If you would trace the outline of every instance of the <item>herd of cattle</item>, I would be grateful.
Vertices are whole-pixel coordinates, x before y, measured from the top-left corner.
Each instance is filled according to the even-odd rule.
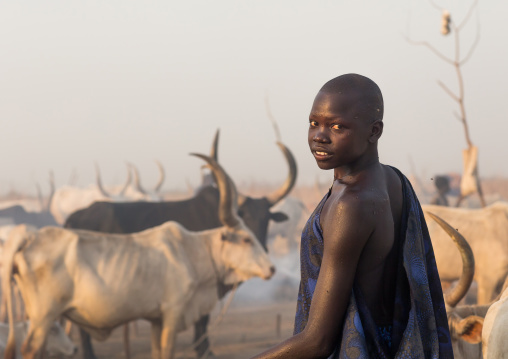
[[[96,358],[89,336],[104,341],[115,328],[137,319],[145,319],[151,323],[152,358],[173,358],[177,333],[193,326],[197,357],[214,358],[207,336],[209,314],[218,301],[234,287],[252,277],[271,278],[276,270],[267,254],[269,222],[287,226],[272,229],[279,235],[295,236],[296,220],[306,208],[301,201],[288,196],[297,180],[297,164],[291,152],[283,143],[277,143],[289,167],[287,179],[281,187],[266,196],[255,198],[238,193],[235,184],[217,161],[218,133],[210,155],[193,154],[206,162],[211,173],[191,198],[179,201],[164,201],[160,192],[165,176],[159,162],[160,178],[152,191],[143,188],[136,167],[129,165],[127,183],[117,188],[104,189],[97,167],[97,184],[86,188],[66,186],[55,190],[53,182],[49,200],[36,203],[0,204],[0,236],[4,241],[2,259],[2,301],[6,306],[9,326],[0,327],[0,352],[6,358],[39,358],[45,355],[74,355],[77,349],[57,322],[63,317],[78,326],[81,339],[81,354],[86,358]],[[445,295],[449,323],[456,358],[508,358],[508,306],[508,203],[498,202],[483,209],[454,208],[422,204],[442,281],[457,282]],[[16,305],[14,289],[19,290],[28,321],[15,323],[14,312]],[[477,304],[459,305],[474,280],[478,286]]]

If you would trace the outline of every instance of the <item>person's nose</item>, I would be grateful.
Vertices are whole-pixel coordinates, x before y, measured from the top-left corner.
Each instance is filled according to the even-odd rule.
[[[330,141],[329,137],[325,131],[324,131],[321,127],[316,129],[313,137],[313,141],[319,143],[330,143]]]

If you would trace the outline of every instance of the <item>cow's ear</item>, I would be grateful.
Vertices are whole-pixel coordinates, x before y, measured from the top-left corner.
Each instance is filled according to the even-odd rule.
[[[456,323],[456,329],[455,327],[456,332],[462,340],[472,344],[477,344],[481,342],[483,324],[484,318],[477,316],[473,315],[465,318]]]
[[[285,213],[281,212],[270,212],[270,219],[276,222],[281,222],[285,221],[289,219],[287,215]]]

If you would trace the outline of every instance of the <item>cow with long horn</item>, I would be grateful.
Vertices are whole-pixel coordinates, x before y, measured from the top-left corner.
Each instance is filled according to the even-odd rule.
[[[473,280],[475,271],[475,260],[472,249],[464,236],[443,219],[435,214],[426,210],[425,215],[436,223],[453,241],[456,247],[458,248],[462,263],[462,271],[457,284],[444,294],[453,349],[455,358],[470,359],[481,359],[481,337],[483,324],[485,315],[488,309],[489,305],[469,305],[459,306],[457,305],[464,297],[468,291]]]
[[[488,304],[463,305],[457,305],[459,301],[463,299],[469,289],[475,273],[475,263],[473,251],[462,235],[455,228],[458,224],[453,222],[454,228],[444,220],[426,210],[426,216],[433,219],[450,236],[454,239],[462,259],[462,271],[457,284],[445,297],[449,324],[455,358],[460,359],[492,359],[503,358],[507,351],[506,338],[508,323],[508,304],[508,277],[505,278],[500,294]]]
[[[97,201],[109,201],[113,202],[124,201],[155,200],[160,200],[160,197],[155,198],[149,194],[144,194],[134,189],[131,183],[132,179],[131,168],[127,166],[127,175],[126,182],[122,185],[117,187],[114,191],[106,189],[103,184],[99,167],[97,163],[95,164],[96,176],[96,183],[84,188],[72,186],[62,186],[55,191],[53,200],[51,206],[51,212],[59,224],[63,225],[70,214],[78,210],[86,207]]]
[[[173,359],[176,334],[196,322],[202,315],[211,311],[219,298],[217,284],[232,285],[255,276],[268,280],[276,270],[255,235],[244,223],[237,212],[237,194],[234,184],[220,165],[205,155],[194,155],[205,160],[211,167],[218,181],[219,201],[215,209],[222,226],[199,232],[192,232],[175,222],[168,222],[138,233],[122,235],[47,227],[34,233],[19,226],[6,243],[2,273],[3,289],[7,296],[10,328],[14,327],[10,284],[13,276],[21,289],[30,321],[27,338],[22,348],[24,358],[34,359],[41,354],[51,323],[61,315],[83,327],[97,339],[106,339],[114,328],[135,319],[143,318],[152,322],[152,358]],[[5,353],[5,359],[14,359],[15,336],[11,329]]]
[[[476,267],[474,280],[476,281],[478,290],[477,304],[488,304],[499,293],[505,279],[508,275],[508,202],[499,201],[481,209],[454,208],[432,205],[422,205],[423,212],[430,212],[434,213],[453,225],[468,241],[475,255]],[[441,280],[450,282],[458,279],[461,274],[461,260],[446,236],[436,224],[431,221],[428,228],[432,241],[440,274]]]
[[[216,210],[219,200],[219,190],[211,185],[202,188],[194,197],[181,201],[147,202],[126,202],[122,203],[96,202],[86,209],[78,211],[71,215],[64,226],[68,228],[86,229],[109,233],[132,233],[156,226],[169,220],[178,222],[187,229],[196,231],[216,228],[222,225]],[[290,150],[283,143],[277,143],[289,166],[287,179],[281,187],[269,195],[259,198],[254,198],[246,196],[238,196],[238,214],[259,240],[262,246],[266,249],[267,229],[270,221],[278,222],[287,220],[285,213],[269,211],[275,204],[289,194],[295,183],[297,175],[297,167],[296,162]],[[209,315],[205,315],[195,324],[195,341],[206,336],[206,330],[209,319]],[[81,331],[83,338],[83,351],[86,358],[95,358],[91,344],[85,333]],[[205,338],[197,347],[198,356],[202,356],[209,348],[209,341]],[[221,296],[225,295],[231,288],[227,285],[221,285]]]

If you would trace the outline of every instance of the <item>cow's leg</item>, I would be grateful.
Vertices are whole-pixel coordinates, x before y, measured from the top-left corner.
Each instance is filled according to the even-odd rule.
[[[204,354],[208,352],[210,345],[209,340],[207,334],[207,329],[210,317],[208,314],[203,316],[196,322],[194,326],[195,330],[194,343],[199,342],[199,343],[195,348],[196,353],[198,358],[203,358]],[[213,355],[210,351],[210,354],[213,358]]]
[[[2,323],[6,323],[7,321],[7,298],[5,294],[4,293],[1,297],[0,312],[0,320]]]
[[[178,323],[178,317],[175,312],[171,312],[164,315],[162,320],[161,343],[162,359],[172,359],[174,356],[176,340],[176,327]]]
[[[161,341],[162,327],[162,323],[159,321],[153,321],[151,327],[151,342],[152,354],[151,352],[152,359],[161,359]]]
[[[23,299],[21,293],[21,292],[18,286],[16,286],[15,289],[14,294],[15,292],[16,307],[18,308],[19,316],[19,320],[27,320],[29,319],[26,312],[25,311]]]
[[[93,348],[91,342],[91,338],[89,334],[81,328],[79,326],[79,332],[80,336],[81,346],[82,355],[83,359],[97,359],[94,353]]]
[[[43,358],[44,351],[46,338],[52,322],[52,319],[46,317],[46,319],[41,321],[35,320],[31,320],[30,324],[28,329],[27,336],[22,346],[21,351],[22,355],[24,359],[38,359]]]
[[[135,320],[131,323],[133,323],[134,334],[136,338],[137,337],[139,336],[138,323],[139,320]]]
[[[127,324],[124,324],[123,332],[124,346],[124,350],[126,359],[130,359],[130,345],[129,334],[130,330],[129,329],[129,323],[125,323]]]

